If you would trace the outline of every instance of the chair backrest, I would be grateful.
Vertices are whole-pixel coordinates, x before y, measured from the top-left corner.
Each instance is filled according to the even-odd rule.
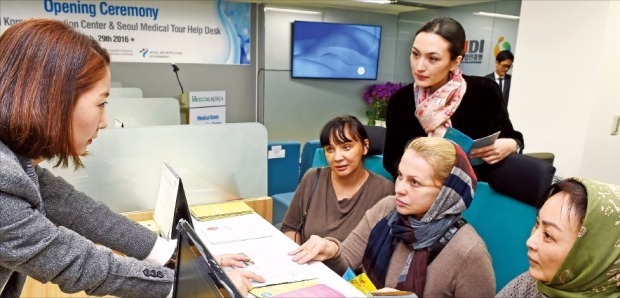
[[[527,254],[526,242],[534,225],[537,212],[535,207],[531,206],[495,191],[485,182],[478,182],[473,201],[470,207],[463,213],[463,217],[470,223],[485,242],[492,259],[496,280],[496,292],[500,290],[511,280],[518,275],[528,270],[529,266]]]
[[[302,178],[309,168],[311,168],[313,163],[315,153],[317,148],[321,148],[319,140],[311,140],[304,143],[301,154],[301,159],[299,165],[299,181]]]
[[[268,173],[268,184],[267,191],[269,196],[275,194],[295,191],[296,188],[299,182],[299,173],[300,143],[295,141],[285,141],[281,142],[268,142],[268,161],[267,165]]]
[[[548,189],[552,182],[556,168],[549,162],[526,155],[516,154],[511,154],[503,160],[490,168],[488,182],[489,186],[495,190],[508,196],[534,206],[539,206],[542,201],[546,198]]]
[[[365,168],[374,173],[384,177],[390,181],[394,181],[394,180],[390,173],[386,171],[383,165],[383,155],[370,155],[365,158],[363,162]],[[312,167],[321,167],[328,166],[327,160],[326,160],[323,148],[317,148],[313,160]]]
[[[370,145],[369,148],[368,155],[382,155],[385,141],[386,128],[381,126],[371,126],[363,125],[366,131],[368,136]]]

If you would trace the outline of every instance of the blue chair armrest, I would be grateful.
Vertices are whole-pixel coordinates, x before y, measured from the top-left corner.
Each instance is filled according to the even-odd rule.
[[[291,192],[275,194],[271,196],[273,203],[273,216],[272,221],[274,225],[280,224],[282,222],[290,204],[295,192]]]
[[[527,255],[526,241],[529,237],[536,218],[537,210],[532,206],[502,194],[490,188],[487,182],[478,182],[473,201],[470,207],[463,213],[463,217],[470,223],[485,242],[492,259],[496,280],[496,291],[500,290],[513,278],[528,270],[529,266]]]

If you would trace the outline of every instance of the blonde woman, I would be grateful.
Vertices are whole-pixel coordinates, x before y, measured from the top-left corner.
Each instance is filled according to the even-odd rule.
[[[414,140],[407,146],[399,165],[395,189],[396,195],[385,198],[368,211],[360,223],[342,243],[334,238],[313,236],[300,247],[290,253],[296,262],[305,263],[311,260],[320,260],[341,274],[348,268],[365,271],[377,288],[394,288],[413,292],[419,297],[492,297],[495,293],[495,281],[490,256],[483,241],[472,227],[461,218],[461,214],[471,204],[477,181],[467,157],[460,147],[443,138],[423,137]],[[443,238],[449,242],[439,251],[436,245]]]

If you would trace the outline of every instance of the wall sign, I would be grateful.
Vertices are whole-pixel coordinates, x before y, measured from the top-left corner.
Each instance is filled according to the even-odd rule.
[[[250,3],[224,0],[210,1],[120,1],[38,0],[34,1],[2,0],[0,4],[0,32],[4,32],[11,25],[30,18],[47,18],[60,20],[85,33],[90,35],[109,51],[113,62],[185,63],[250,65]]]

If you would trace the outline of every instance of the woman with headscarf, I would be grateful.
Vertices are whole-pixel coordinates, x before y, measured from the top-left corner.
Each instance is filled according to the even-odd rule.
[[[549,197],[540,210],[530,237],[526,242],[530,267],[528,271],[515,278],[498,293],[497,297],[620,297],[620,187],[583,178],[569,178],[552,185]]]
[[[395,184],[396,195],[386,197],[367,212],[361,222],[343,242],[328,237],[322,238],[314,235],[304,244],[290,253],[296,262],[303,263],[313,260],[324,261],[340,275],[349,267],[356,271],[363,269],[377,288],[392,288],[413,292],[419,297],[487,297],[495,295],[495,281],[490,256],[483,241],[472,227],[460,217],[472,202],[477,180],[466,155],[458,146],[443,138],[423,137],[411,141],[407,146],[399,165],[399,174]],[[441,250],[439,242],[445,245]]]

